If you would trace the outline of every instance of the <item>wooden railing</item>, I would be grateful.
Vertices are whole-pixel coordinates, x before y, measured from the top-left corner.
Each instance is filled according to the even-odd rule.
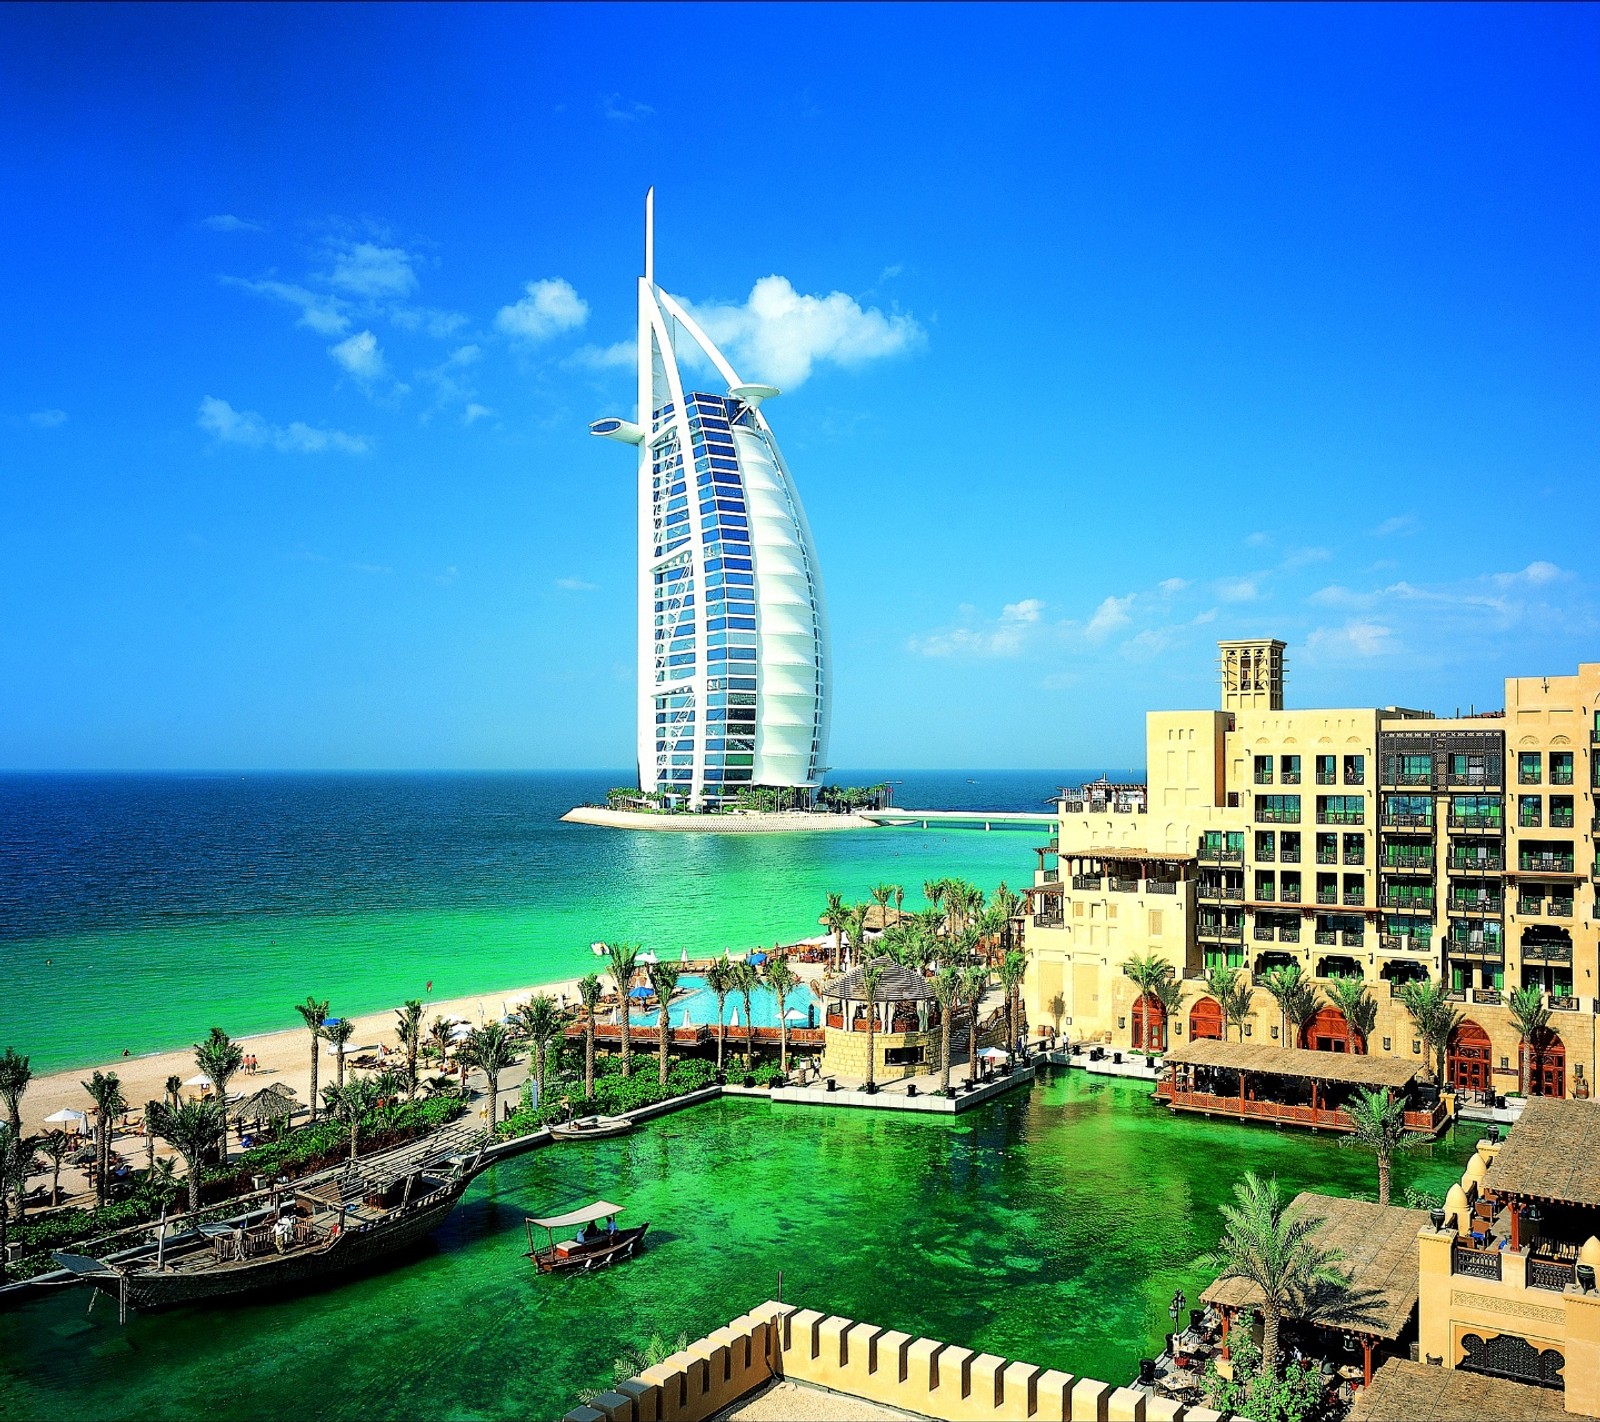
[[[1481,1250],[1463,1244],[1457,1239],[1452,1248],[1452,1275],[1499,1281],[1502,1275],[1502,1259],[1498,1249]]]
[[[1295,1104],[1195,1091],[1176,1090],[1170,1078],[1158,1083],[1155,1095],[1176,1108],[1248,1119],[1258,1119],[1349,1132],[1354,1130],[1354,1123],[1345,1110]],[[1448,1119],[1447,1107],[1441,1099],[1431,1110],[1409,1110],[1404,1113],[1406,1129],[1428,1135],[1435,1135]]]

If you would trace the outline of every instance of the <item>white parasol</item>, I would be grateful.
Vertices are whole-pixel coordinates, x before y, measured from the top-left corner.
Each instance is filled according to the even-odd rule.
[[[45,1118],[45,1124],[70,1124],[81,1130],[87,1127],[87,1113],[67,1108],[63,1108]]]
[[[790,1021],[802,1021],[806,1020],[806,1014],[795,1008],[791,1008],[786,1011],[785,1016],[785,1020]]]
[[[681,1028],[685,1029],[689,1029],[693,1026],[690,1015],[689,1008],[685,1007],[681,1024]]]
[[[659,964],[660,960],[659,956],[652,951],[647,950],[639,955],[638,962],[643,965],[654,965]]]
[[[212,1088],[214,1084],[211,1078],[204,1074],[199,1074],[186,1080],[183,1086],[195,1088]]]
[[[681,953],[680,958],[680,962],[686,966],[689,962],[689,957],[685,948]]]

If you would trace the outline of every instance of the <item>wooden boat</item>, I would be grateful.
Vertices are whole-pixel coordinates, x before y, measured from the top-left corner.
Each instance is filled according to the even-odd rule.
[[[541,1273],[591,1271],[633,1256],[648,1227],[648,1223],[627,1229],[616,1229],[615,1219],[623,1207],[601,1201],[555,1217],[526,1219],[530,1249],[525,1256],[533,1259]],[[578,1227],[576,1238],[557,1241],[553,1232]],[[547,1236],[546,1246],[539,1248],[534,1235],[535,1227],[544,1229]],[[599,1226],[603,1220],[604,1226],[589,1230],[590,1225]]]
[[[306,1286],[388,1255],[424,1238],[447,1217],[483,1166],[484,1134],[477,1126],[459,1126],[402,1147],[282,1186],[254,1207],[232,1217],[169,1234],[168,1227],[158,1228],[148,1242],[105,1258],[57,1251],[55,1261],[84,1281],[118,1299],[120,1307],[150,1311]]]
[[[585,1140],[602,1139],[625,1135],[636,1129],[635,1123],[624,1117],[610,1117],[598,1115],[590,1115],[565,1122],[553,1124],[550,1129],[553,1138],[565,1140]]]

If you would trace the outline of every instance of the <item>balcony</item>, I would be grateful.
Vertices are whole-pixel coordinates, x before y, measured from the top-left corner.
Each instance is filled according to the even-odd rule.
[[[1213,922],[1209,923],[1202,921],[1197,926],[1197,937],[1227,942],[1243,942],[1243,923],[1231,924],[1223,922]]]
[[[1526,1283],[1528,1288],[1544,1289],[1558,1293],[1577,1283],[1575,1263],[1548,1258],[1530,1257],[1527,1262]]]
[[[1348,867],[1365,867],[1366,859],[1364,850],[1347,850],[1343,857],[1343,864]]]
[[[1297,864],[1301,862],[1301,851],[1297,848],[1283,847],[1280,853],[1280,862],[1287,864]]]
[[[1043,928],[1060,927],[1064,925],[1064,914],[1059,910],[1034,913],[1033,920],[1035,926]]]
[[[1298,944],[1301,938],[1301,931],[1298,924],[1284,925],[1279,931],[1279,942]]]
[[[1274,942],[1274,930],[1269,926],[1256,923],[1253,927],[1252,937],[1256,942]]]
[[[1348,786],[1363,786],[1365,782],[1364,770],[1354,770],[1346,768],[1343,782]]]
[[[1253,783],[1257,785],[1271,785],[1274,783],[1271,771],[1256,771],[1253,776]]]
[[[1323,889],[1319,888],[1316,892],[1315,903],[1322,906],[1337,906],[1339,902],[1337,889]]]
[[[1258,863],[1270,863],[1274,862],[1275,856],[1274,850],[1269,846],[1258,847],[1254,857]]]
[[[1575,815],[1571,809],[1559,810],[1552,808],[1550,816],[1550,827],[1556,829],[1571,829],[1575,827]]]
[[[1359,826],[1364,823],[1365,815],[1363,811],[1318,809],[1317,814],[1317,823],[1324,825]]]
[[[1147,880],[1146,885],[1146,893],[1176,895],[1178,886],[1177,880]]]
[[[1542,817],[1537,806],[1530,810],[1519,810],[1517,818],[1517,828],[1522,829],[1537,829],[1543,827]]]
[[[1365,943],[1365,930],[1343,930],[1340,934],[1340,941],[1342,946],[1351,947],[1362,947]]]
[[[1084,875],[1072,875],[1071,880],[1071,887],[1076,891],[1100,891],[1103,887],[1103,880],[1100,876]]]
[[[1259,824],[1299,824],[1301,820],[1301,812],[1297,809],[1262,806],[1257,806],[1255,813],[1255,822]]]
[[[1378,862],[1381,868],[1391,871],[1410,874],[1431,874],[1434,866],[1434,856],[1430,848],[1426,853],[1399,854],[1387,849]]]
[[[1502,1271],[1502,1256],[1498,1249],[1478,1249],[1461,1243],[1459,1239],[1452,1245],[1452,1274],[1460,1276],[1500,1282]]]
[[[1402,771],[1391,777],[1384,777],[1382,783],[1399,787],[1429,787],[1433,784],[1431,771]]]
[[[1386,953],[1401,953],[1432,954],[1432,940],[1414,935],[1384,933],[1379,935],[1379,947]]]
[[[1574,782],[1573,770],[1571,766],[1561,768],[1552,767],[1549,779],[1550,784],[1556,786],[1571,786]]]
[[[1483,852],[1456,848],[1451,850],[1447,858],[1448,869],[1468,872],[1495,873],[1504,872],[1505,862],[1503,854],[1497,852]]]
[[[1539,769],[1518,769],[1517,784],[1525,786],[1542,784],[1543,777]]]
[[[1284,785],[1297,785],[1301,783],[1301,773],[1298,771],[1283,771],[1280,777],[1280,782]]]
[[[1337,933],[1330,929],[1315,929],[1314,934],[1314,943],[1319,946],[1337,946]]]
[[[1450,911],[1456,913],[1481,916],[1498,915],[1503,911],[1503,895],[1480,892],[1475,893],[1457,890],[1451,892],[1446,903]]]
[[[1573,946],[1569,943],[1524,943],[1521,948],[1521,956],[1524,962],[1571,963],[1573,959]]]
[[[1434,820],[1431,813],[1415,813],[1384,810],[1381,814],[1380,823],[1383,828],[1391,830],[1433,832]]]
[[[1460,812],[1451,809],[1448,816],[1448,827],[1453,831],[1477,833],[1502,833],[1504,826],[1504,812],[1476,812],[1472,811]]]
[[[1298,887],[1280,886],[1280,901],[1286,904],[1298,904],[1302,902],[1302,890]]]
[[[1242,863],[1244,858],[1243,848],[1230,848],[1214,844],[1202,843],[1198,853],[1198,859],[1203,862]]]
[[[1534,853],[1523,851],[1518,857],[1518,868],[1521,873],[1573,874],[1575,861],[1572,854]]]
[[[1403,912],[1432,914],[1434,908],[1435,900],[1431,893],[1422,894],[1414,893],[1397,893],[1392,890],[1384,890],[1378,899],[1378,907]]]
[[[1275,887],[1270,884],[1257,884],[1255,897],[1257,902],[1275,902]]]
[[[1058,883],[1060,880],[1060,873],[1059,866],[1047,868],[1042,871],[1042,882],[1047,883]]]
[[[1504,962],[1503,943],[1496,939],[1491,939],[1479,934],[1462,934],[1452,931],[1446,937],[1447,950],[1452,956],[1492,962]]]
[[[1316,784],[1320,786],[1330,786],[1338,784],[1337,779],[1336,772],[1330,771],[1318,770],[1315,776]]]
[[[1486,788],[1498,788],[1501,783],[1501,775],[1482,766],[1468,766],[1464,768],[1447,770],[1446,783],[1451,788],[1481,789]]]
[[[1343,904],[1348,907],[1364,907],[1366,899],[1364,888],[1360,889],[1345,889],[1343,896]]]
[[[1140,881],[1136,878],[1129,878],[1112,876],[1108,881],[1108,886],[1111,892],[1137,892]]]
[[[1323,850],[1319,849],[1316,853],[1316,863],[1320,865],[1335,866],[1339,861],[1338,851],[1334,850]]]

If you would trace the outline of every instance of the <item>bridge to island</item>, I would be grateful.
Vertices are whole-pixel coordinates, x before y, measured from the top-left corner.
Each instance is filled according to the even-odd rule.
[[[938,828],[1027,829],[1054,828],[1058,817],[1054,811],[921,810],[893,808],[880,810],[857,810],[856,816],[879,826],[912,826],[924,829]]]

